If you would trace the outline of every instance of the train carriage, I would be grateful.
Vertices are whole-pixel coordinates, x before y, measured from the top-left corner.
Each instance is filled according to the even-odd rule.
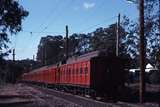
[[[99,51],[95,51],[78,57],[73,57],[68,59],[66,64],[58,65],[53,65],[40,68],[28,73],[26,73],[22,76],[22,80],[27,81],[37,82],[40,83],[52,85],[52,86],[57,88],[61,87],[61,89],[73,90],[77,89],[82,91],[86,90],[86,89],[90,91],[92,90],[95,92],[103,94],[104,93],[115,93],[116,89],[118,89],[118,86],[123,86],[124,84],[124,80],[123,82],[124,76],[123,61],[119,57],[102,55]]]

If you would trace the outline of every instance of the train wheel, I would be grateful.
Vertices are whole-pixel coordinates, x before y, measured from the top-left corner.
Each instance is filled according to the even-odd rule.
[[[73,94],[76,95],[77,93],[77,91],[75,87],[73,90]]]
[[[90,96],[94,99],[96,99],[96,95],[97,96],[95,91],[93,90],[90,91]]]

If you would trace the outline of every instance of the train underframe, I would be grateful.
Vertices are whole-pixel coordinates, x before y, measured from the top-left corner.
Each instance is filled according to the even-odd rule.
[[[95,99],[97,98],[106,99],[106,98],[109,99],[114,99],[110,96],[107,96],[107,93],[103,92],[96,91],[96,90],[89,87],[90,86],[87,86],[83,85],[85,86],[80,85],[66,84],[49,84],[37,82],[30,82],[22,81],[25,83],[29,84],[36,85],[46,88],[53,89],[59,91],[70,93],[76,95],[84,96],[87,97]]]

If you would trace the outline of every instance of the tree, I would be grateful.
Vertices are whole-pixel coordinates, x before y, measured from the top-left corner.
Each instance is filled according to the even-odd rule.
[[[62,57],[63,59],[64,45],[64,40],[62,36],[60,35],[56,36],[52,36],[42,37],[40,41],[40,44],[38,45],[37,60],[43,64],[43,65],[54,64],[61,60]]]
[[[19,5],[18,1],[14,0],[0,0],[0,56],[3,57],[1,56],[6,55],[1,51],[5,48],[8,48],[7,43],[10,42],[8,37],[9,33],[11,34],[15,34],[20,31],[22,30],[22,20],[26,17],[27,17],[29,13],[20,5]]]
[[[160,1],[158,0],[145,0],[144,8],[145,8],[144,12],[145,12],[144,16],[145,22],[145,35],[146,41],[145,39],[146,49],[147,59],[151,60],[151,62],[155,63],[155,57],[160,48],[160,30],[159,26],[160,20],[159,16],[160,14],[160,9],[158,9],[158,5],[160,5]],[[127,51],[132,57],[133,58],[138,58],[139,52],[139,26],[138,22],[137,22],[130,20],[126,17],[124,17],[125,20],[123,24],[128,26],[125,26],[125,30],[129,33],[128,34],[126,37],[125,42]]]
[[[3,52],[3,50],[9,47],[6,44],[10,42],[9,37],[10,34],[16,34],[20,31],[22,30],[22,20],[24,20],[24,18],[28,16],[29,12],[27,11],[20,5],[19,4],[17,0],[0,0],[0,77],[4,83],[7,79],[6,77],[10,77],[11,74],[13,74],[13,71],[17,71],[17,73],[20,69],[19,67],[13,66],[9,66],[9,62],[4,60],[3,57],[7,55],[11,51]],[[14,68],[16,69],[11,69]]]
[[[42,37],[38,46],[37,58],[42,64],[43,65],[48,64],[46,65],[50,64],[54,64],[65,59],[65,53],[66,55],[65,50],[66,38],[64,38],[60,35],[58,36],[50,36]],[[88,47],[87,47],[89,43],[88,44],[89,37],[85,34],[74,34],[72,35],[68,38],[69,42],[69,54],[68,52],[69,56],[70,57],[77,54],[81,53],[85,53],[87,51]]]
[[[69,42],[68,46],[69,52],[68,54],[70,58],[71,57],[75,55],[79,55],[87,53],[91,51],[100,50],[106,49],[106,54],[109,53],[115,54],[116,40],[116,24],[112,24],[107,28],[100,28],[96,29],[96,31],[86,34],[77,34],[75,33],[68,37]],[[47,37],[42,37],[40,43],[38,47],[37,59],[42,63],[42,65],[54,64],[65,59],[65,44],[66,38],[64,38],[61,36],[45,36]],[[120,26],[120,55],[126,56],[126,53],[122,41],[126,34],[127,34],[122,26]]]
[[[76,54],[78,48],[79,40],[79,35],[75,33],[70,36],[69,37],[69,46],[68,44],[69,48],[69,56],[72,56]],[[65,39],[65,38],[64,37],[64,39]]]
[[[128,17],[124,16],[123,15],[123,19],[121,24],[125,30],[126,30],[127,34],[123,39],[123,45],[125,49],[125,52],[130,55],[133,59],[137,58],[139,53],[139,34],[138,36],[139,27],[137,23],[138,22],[135,22],[129,19]]]
[[[97,28],[99,29],[95,29],[97,30],[93,32],[93,36],[91,38],[91,46],[92,50],[96,50],[105,49],[106,47],[106,45],[105,40],[106,42],[105,38],[107,38],[107,36],[104,32],[104,29],[102,28]]]
[[[86,53],[90,51],[90,39],[91,37],[87,34],[78,34],[78,43],[76,52],[81,53],[79,54],[83,54]]]
[[[147,45],[148,59],[149,57],[152,61],[152,62],[156,63],[157,61],[156,62],[157,58],[156,60],[156,54],[159,53],[160,49],[160,25],[159,27],[160,21],[160,15],[159,17],[160,13],[159,14],[160,10],[160,7],[158,11],[158,7],[157,9],[158,5],[160,5],[160,1],[158,0],[151,0],[153,1],[148,1],[148,5],[146,7],[146,18],[145,16],[146,23],[145,32],[146,30],[147,42],[148,44]]]
[[[117,25],[115,24],[110,24],[112,25],[108,25],[110,26],[106,28],[101,28],[95,29],[97,30],[93,32],[93,36],[91,38],[91,48],[94,50],[100,50],[105,49],[107,53],[114,54],[115,54],[116,48],[116,33]],[[119,46],[120,50],[120,54],[121,54],[125,53],[123,48],[123,39],[125,36],[127,34],[122,26],[120,26],[120,37],[119,35],[120,39],[120,43]]]

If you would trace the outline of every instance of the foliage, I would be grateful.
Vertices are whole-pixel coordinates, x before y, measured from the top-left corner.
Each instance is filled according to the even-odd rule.
[[[160,42],[159,44],[160,38],[159,18],[160,10],[158,7],[160,5],[160,1],[158,0],[145,0],[144,9],[145,7],[144,12],[145,12],[144,14],[145,24],[144,22],[145,28],[145,35],[146,41],[145,39],[146,49],[146,55],[147,57],[150,61],[151,62],[155,64],[156,62],[155,60],[157,52],[159,52],[160,46]],[[127,53],[129,53],[131,57],[135,59],[139,59],[139,26],[138,22],[130,20],[130,19],[125,16],[124,16],[122,24],[125,29],[128,33],[128,34],[125,39],[124,45],[127,51]]]
[[[91,46],[92,50],[100,50],[105,49],[107,53],[110,53],[115,54],[116,46],[116,33],[117,25],[115,24],[110,24],[112,25],[108,25],[110,26],[106,28],[101,28],[95,29],[97,30],[93,32],[93,35],[91,39]],[[118,53],[123,54],[124,49],[123,46],[123,39],[126,35],[127,34],[123,28],[122,27],[121,25],[119,29],[120,29],[119,42],[120,40],[119,49],[120,47],[119,51],[121,51]]]
[[[129,54],[132,58],[136,58],[138,56],[139,52],[139,47],[138,49],[139,44],[139,40],[138,31],[139,27],[138,29],[138,24],[135,22],[130,20],[128,17],[124,16],[123,18],[122,25],[128,33],[127,34],[124,38],[123,41],[124,47],[128,55]]]
[[[152,72],[152,73],[149,77],[151,83],[154,84],[160,84],[160,71],[154,71],[156,72]]]
[[[0,77],[2,81],[6,81],[7,82],[6,80],[11,81],[16,81],[12,79],[14,78],[11,78],[13,75],[13,77],[17,77],[19,71],[22,70],[20,69],[22,68],[17,65],[15,65],[10,62],[4,60],[3,57],[7,55],[11,51],[3,52],[3,48],[4,49],[8,48],[7,43],[11,42],[10,41],[9,38],[9,34],[15,34],[22,30],[22,20],[24,20],[24,18],[28,16],[29,13],[20,5],[19,4],[17,0],[0,0]],[[16,71],[17,73],[15,73]],[[9,80],[11,79],[13,80]]]
[[[69,37],[69,45],[68,46],[69,46],[69,56],[75,55],[75,53],[78,53],[78,50],[80,50],[78,46],[79,45],[79,35],[75,33],[75,34],[73,34]],[[63,51],[63,54],[65,51]],[[64,48],[63,50],[65,50]],[[65,46],[64,47],[65,48]],[[64,39],[65,39],[65,38]],[[65,41],[64,41],[65,42]],[[65,44],[65,43],[64,44]]]
[[[86,53],[90,51],[90,36],[87,34],[78,34],[78,43],[77,50],[76,51],[81,54],[82,54]]]
[[[42,65],[54,64],[61,60],[64,60],[65,58],[65,52],[66,38],[64,38],[60,35],[56,36],[50,36],[42,37],[40,41],[40,43],[38,47],[37,57],[38,61],[42,63]],[[74,34],[72,35],[68,38],[69,42],[68,47],[69,45],[69,56],[72,56],[76,54],[79,54],[85,51],[86,53],[86,49],[87,49],[85,45],[89,44],[88,43],[87,41],[86,43],[87,38],[85,34]]]
[[[9,42],[9,38],[8,37],[9,33],[14,34],[15,34],[20,31],[22,30],[22,20],[27,16],[28,16],[29,13],[20,5],[19,5],[18,1],[14,0],[0,0],[0,56],[5,55],[4,53],[3,55],[2,49],[4,48],[8,48],[7,43]]]
[[[14,62],[10,60],[7,61],[3,60],[3,63],[1,59],[1,65],[3,65],[3,67],[0,67],[0,81],[3,82],[1,81],[5,82],[14,83],[20,78],[21,74],[24,74],[22,73],[27,72],[31,70],[32,69],[34,69],[38,67],[37,64],[38,66],[38,62],[37,62],[30,60],[26,59],[28,60],[23,60]]]
[[[42,63],[43,65],[56,63],[59,59],[63,57],[62,52],[64,48],[64,42],[63,42],[64,40],[62,36],[60,35],[58,36],[52,36],[42,37],[40,41],[40,43],[38,47],[38,51],[37,56],[38,61]]]
[[[160,22],[159,23],[160,16],[159,18],[160,12],[159,14],[160,9],[158,9],[158,7],[160,4],[159,5],[160,1],[158,0],[146,0],[145,7],[145,34],[147,41],[147,54],[148,58],[153,59],[151,60],[155,60],[156,53],[159,51],[160,45],[160,33],[159,24]]]
[[[74,55],[79,55],[90,52],[90,51],[101,50],[105,50],[106,54],[115,54],[116,40],[116,24],[113,24],[106,28],[100,28],[96,29],[96,31],[86,34],[73,34],[68,38],[69,42],[68,47],[69,45],[69,57],[73,56]],[[42,37],[40,43],[38,47],[37,59],[42,63],[42,65],[54,64],[60,61],[65,59],[65,50],[66,38],[64,38],[61,36],[45,36],[47,37]],[[125,31],[121,26],[120,28],[120,43],[121,43],[119,47],[120,47],[120,55],[127,56],[125,51],[123,47],[124,47],[122,42],[123,40],[123,39],[127,33]]]

